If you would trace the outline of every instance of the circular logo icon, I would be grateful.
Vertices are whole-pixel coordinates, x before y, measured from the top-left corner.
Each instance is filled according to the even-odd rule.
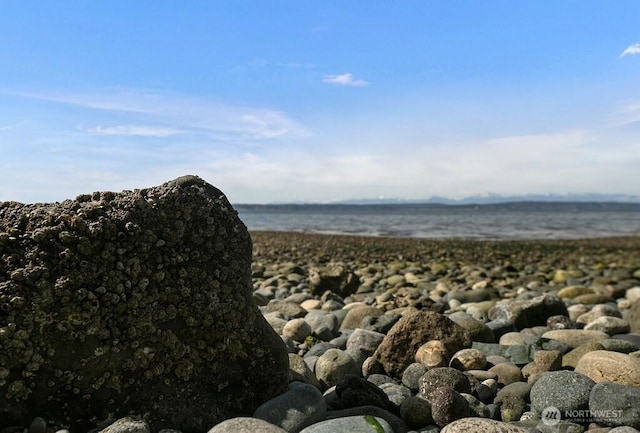
[[[549,406],[544,409],[541,414],[541,419],[545,425],[552,426],[556,425],[560,422],[561,418],[561,414],[558,408],[553,406]]]

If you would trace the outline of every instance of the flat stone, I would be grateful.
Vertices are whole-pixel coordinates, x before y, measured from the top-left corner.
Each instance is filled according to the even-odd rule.
[[[568,315],[567,309],[564,303],[560,298],[549,295],[544,295],[526,300],[512,300],[505,302],[498,303],[490,310],[488,315],[490,320],[498,320],[502,319],[511,322],[519,330],[536,326],[545,326],[548,318],[555,315]]]
[[[125,417],[117,420],[113,423],[104,429],[103,429],[98,433],[152,433],[147,423],[141,420],[130,417]]]
[[[582,356],[575,367],[575,371],[583,374],[589,377],[596,382],[611,382],[626,385],[640,387],[640,360],[629,355],[610,351],[599,350],[588,352]]]
[[[574,348],[586,343],[596,341],[603,339],[610,338],[610,336],[604,332],[595,330],[565,329],[560,330],[553,330],[546,332],[542,335],[542,338],[558,340]]]
[[[263,433],[288,433],[287,431],[268,422],[260,419],[248,417],[236,417],[224,421],[211,428],[207,433],[254,433],[258,432]]]
[[[629,332],[630,331],[630,327],[629,323],[625,320],[620,318],[607,316],[603,316],[598,318],[587,324],[584,328],[586,330],[592,330],[601,331],[611,335]]]
[[[287,431],[298,431],[307,426],[320,421],[324,418],[327,412],[325,401],[321,392],[314,386],[300,382],[292,382],[289,386],[287,391],[280,395],[264,403],[255,410],[253,417],[266,421]]]
[[[469,417],[457,420],[445,426],[440,433],[532,433],[532,429],[516,426],[509,423],[486,418]]]
[[[338,432],[361,433],[394,433],[394,431],[387,421],[382,418],[364,415],[366,416],[353,416],[337,418],[323,421],[310,426],[300,431],[299,433],[334,433]]]

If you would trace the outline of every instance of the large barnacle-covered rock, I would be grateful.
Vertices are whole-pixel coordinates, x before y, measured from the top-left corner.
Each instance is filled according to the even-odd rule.
[[[156,187],[118,193],[104,192],[89,194],[59,203],[26,205],[14,202],[0,202],[0,427],[28,424],[35,415],[75,431],[87,431],[96,422],[112,416],[135,414],[147,419],[154,429],[173,428],[186,432],[202,432],[226,418],[251,413],[260,404],[285,390],[288,376],[288,361],[285,347],[251,301],[251,237],[222,192],[196,176],[185,176]]]

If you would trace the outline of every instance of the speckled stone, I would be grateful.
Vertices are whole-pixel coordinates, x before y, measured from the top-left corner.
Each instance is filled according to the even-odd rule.
[[[287,431],[268,422],[261,419],[246,417],[236,417],[224,421],[211,428],[207,433],[254,433],[258,432],[263,433],[288,433]]]
[[[591,390],[589,398],[589,408],[596,416],[595,421],[608,426],[629,426],[640,430],[640,387],[634,386],[630,386],[607,382],[603,382],[595,385]],[[621,411],[614,417],[608,415],[608,410],[612,410]]]
[[[349,416],[321,421],[302,430],[298,433],[332,433],[339,432],[362,433],[394,433],[394,431],[387,421],[382,418],[371,416]]]
[[[586,375],[596,382],[611,382],[626,385],[640,387],[640,359],[635,358],[623,353],[600,350],[588,352],[581,357],[575,368],[576,372]]]
[[[131,413],[148,414],[152,430],[159,426],[170,426],[186,433],[200,433],[221,420],[237,415],[240,407],[248,411],[281,392],[288,382],[287,349],[253,303],[251,274],[252,242],[249,233],[222,192],[196,176],[185,176],[156,187],[118,193],[96,192],[58,203],[26,205],[13,202],[0,203],[0,255],[6,280],[0,282],[4,315],[0,337],[0,427],[41,416],[55,424],[72,426],[71,430],[88,431],[92,426],[91,418],[105,419],[107,410],[117,416]]]
[[[525,428],[504,422],[485,418],[471,417],[460,419],[449,424],[442,429],[440,433],[531,433],[532,429]]]
[[[531,408],[540,414],[544,409],[552,406],[557,408],[563,413],[567,411],[588,409],[589,397],[589,393],[595,384],[595,382],[585,375],[575,372],[564,370],[545,373],[532,385],[530,393]]]
[[[580,329],[563,329],[559,330],[553,330],[546,332],[542,335],[542,338],[558,340],[574,348],[586,343],[596,341],[603,339],[609,338],[610,336],[604,332],[593,330],[589,331]]]
[[[383,366],[386,372],[393,377],[401,377],[405,368],[415,360],[415,353],[421,345],[431,340],[441,340],[449,353],[454,353],[460,350],[471,346],[471,340],[465,329],[441,314],[428,311],[422,311],[411,315],[402,317],[387,334],[373,355]]]

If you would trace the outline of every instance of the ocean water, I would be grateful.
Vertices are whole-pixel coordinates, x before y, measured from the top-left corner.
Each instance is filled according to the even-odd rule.
[[[349,205],[345,204],[321,205],[233,205],[249,230],[289,231],[312,233],[343,234],[443,239],[450,238],[460,238],[486,240],[532,239],[570,239],[640,235],[640,203],[563,203],[524,202],[484,205],[391,204],[371,205]]]

